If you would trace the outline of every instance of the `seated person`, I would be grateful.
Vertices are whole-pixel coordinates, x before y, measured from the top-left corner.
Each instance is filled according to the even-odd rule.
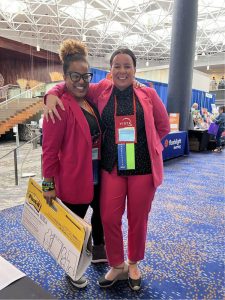
[[[199,110],[198,109],[198,105],[197,103],[193,103],[192,107],[191,108],[191,112],[194,125],[195,128],[201,128],[200,124],[203,122],[202,117]]]
[[[192,113],[193,112],[196,110],[198,110],[198,103],[193,103],[191,109]]]

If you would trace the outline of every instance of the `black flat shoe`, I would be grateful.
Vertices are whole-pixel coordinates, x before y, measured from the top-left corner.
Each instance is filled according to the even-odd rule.
[[[107,280],[105,277],[105,275],[103,276],[97,281],[98,285],[102,288],[107,288],[113,286],[116,281],[118,280],[117,277],[113,280]]]
[[[124,270],[116,276],[113,280],[107,280],[105,277],[105,275],[100,278],[97,282],[98,285],[102,288],[107,288],[113,286],[115,282],[116,283],[119,280],[127,280],[128,278],[128,267],[126,264],[122,269]]]
[[[129,277],[128,276],[128,281],[129,285],[132,290],[136,291],[140,290],[141,286],[141,277],[137,279],[133,279]]]

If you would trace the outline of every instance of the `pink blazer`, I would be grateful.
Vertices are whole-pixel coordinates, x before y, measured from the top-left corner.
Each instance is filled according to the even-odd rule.
[[[161,143],[162,138],[170,132],[170,127],[168,115],[165,107],[155,90],[151,88],[147,87],[133,89],[140,102],[144,111],[145,127],[149,151],[151,159],[153,180],[155,188],[157,187],[162,183],[163,179],[163,162],[162,155],[163,147]],[[100,115],[101,115],[103,110],[107,103],[109,99],[113,89],[113,83],[106,79],[105,79],[96,84],[91,84],[89,90],[87,97],[91,100],[97,105]],[[54,94],[58,96],[61,94],[63,85],[59,83],[57,86],[53,87],[49,93]]]
[[[92,143],[90,131],[88,123],[80,107],[74,98],[65,91],[60,97],[65,107],[65,111],[58,109],[60,115],[62,119],[61,121],[56,119],[55,125],[51,121],[47,122],[44,118],[43,127],[43,175],[45,178],[54,177],[55,179],[57,196],[64,202],[76,204],[81,204],[90,203],[93,198],[93,184],[92,161]]]

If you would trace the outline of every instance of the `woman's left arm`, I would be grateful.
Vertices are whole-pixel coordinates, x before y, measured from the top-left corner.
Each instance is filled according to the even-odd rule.
[[[218,115],[214,120],[214,121],[216,124],[220,124],[222,122],[222,118],[221,115]]]
[[[60,116],[61,118],[61,122],[57,119],[55,123],[49,122],[48,123],[46,119],[44,119],[43,124],[43,147],[42,145],[43,160],[42,164],[43,170],[43,177],[46,178],[53,178],[58,174],[59,168],[59,157],[58,155],[60,151],[61,145],[62,145],[66,129],[67,113],[68,112],[64,111],[60,108],[59,109]]]
[[[159,135],[160,139],[161,139],[165,136],[170,132],[170,126],[168,114],[164,105],[162,101],[155,90],[154,89],[150,89],[151,97],[153,108],[154,121],[156,129]]]

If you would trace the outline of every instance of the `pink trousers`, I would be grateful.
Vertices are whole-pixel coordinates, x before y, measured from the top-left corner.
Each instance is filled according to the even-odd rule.
[[[138,261],[144,259],[145,246],[147,230],[148,215],[150,211],[153,198],[156,190],[153,184],[152,174],[145,175],[127,176],[117,176],[117,172],[115,168],[112,173],[103,170],[101,180],[101,196],[100,200],[102,221],[104,230],[106,249],[108,260],[110,266],[116,266],[120,264],[124,261],[124,250],[122,228],[122,217],[124,213],[127,199],[128,236],[128,259],[132,261]]]

